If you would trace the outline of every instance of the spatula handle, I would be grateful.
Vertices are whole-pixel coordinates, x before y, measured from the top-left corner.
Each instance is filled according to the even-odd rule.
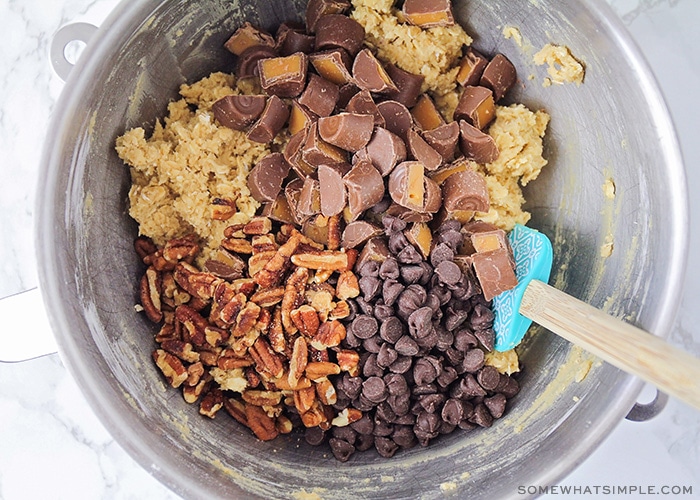
[[[683,351],[672,346],[660,338],[615,318],[569,295],[538,280],[534,280],[527,286],[520,308],[520,313],[560,336],[594,354],[622,370],[640,377],[663,391],[700,409],[700,360]]]

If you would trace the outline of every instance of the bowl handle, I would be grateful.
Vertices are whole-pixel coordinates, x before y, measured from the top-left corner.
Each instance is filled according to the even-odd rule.
[[[626,419],[631,421],[640,422],[644,422],[653,418],[662,412],[668,403],[669,397],[667,394],[656,389],[656,394],[654,399],[648,403],[636,403],[627,415]]]
[[[58,350],[48,318],[45,311],[40,291],[37,287],[0,299],[0,314],[7,322],[0,330],[0,362],[19,362],[54,353]]]
[[[53,69],[60,78],[65,82],[74,66],[75,62],[68,59],[66,55],[67,50],[70,44],[74,42],[81,42],[86,45],[97,30],[97,27],[91,24],[82,22],[76,22],[64,26],[57,31],[52,40],[50,50],[50,59]]]

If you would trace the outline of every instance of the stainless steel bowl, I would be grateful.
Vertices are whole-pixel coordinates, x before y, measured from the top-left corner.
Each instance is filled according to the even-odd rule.
[[[342,464],[294,436],[262,444],[224,415],[210,421],[165,384],[150,360],[153,327],[134,311],[140,267],[131,248],[137,227],[127,214],[128,171],[114,152],[115,138],[130,127],[152,125],[183,82],[196,80],[214,70],[232,70],[233,59],[220,47],[229,34],[246,19],[267,29],[299,15],[305,2],[210,0],[188,2],[124,1],[97,32],[71,75],[52,121],[43,156],[37,228],[39,270],[45,301],[63,358],[101,420],[118,441],[139,463],[180,495],[191,497],[258,496],[268,498],[303,498],[303,491],[325,498],[432,498],[456,491],[461,498],[522,497],[517,486],[554,484],[584,460],[631,408],[641,387],[640,381],[598,361],[547,332],[537,330],[522,347],[522,392],[513,400],[508,414],[490,429],[449,435],[427,448],[414,448],[386,461],[367,451]],[[659,335],[667,335],[676,311],[687,249],[687,192],[679,150],[667,111],[651,74],[619,22],[603,3],[595,0],[519,2],[455,1],[455,16],[475,38],[475,46],[486,53],[503,52],[516,64],[521,80],[511,99],[550,112],[552,119],[546,141],[547,168],[526,192],[533,225],[548,234],[555,243],[556,262],[551,283],[569,293]],[[532,54],[547,42],[565,44],[587,65],[584,85],[542,87],[543,69],[532,64]],[[504,24],[518,27],[525,42],[522,48],[500,34]],[[605,197],[602,186],[609,177],[617,189],[614,199]],[[609,237],[615,245],[611,257],[603,258],[599,250]]]

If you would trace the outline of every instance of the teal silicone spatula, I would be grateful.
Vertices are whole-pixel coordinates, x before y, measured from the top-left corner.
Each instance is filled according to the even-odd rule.
[[[638,376],[668,394],[677,397],[700,410],[700,359],[670,345],[662,339],[611,316],[547,284],[552,266],[552,245],[546,235],[528,227],[517,225],[508,236],[515,257],[516,273],[519,284],[513,289],[502,293],[494,298],[493,307],[495,314],[494,329],[496,333],[495,350],[502,351],[511,349],[519,344],[533,321],[628,373]]]

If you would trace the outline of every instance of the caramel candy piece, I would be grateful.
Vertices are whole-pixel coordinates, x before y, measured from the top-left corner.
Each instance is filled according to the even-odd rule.
[[[386,215],[397,217],[408,223],[430,222],[433,218],[433,214],[431,213],[415,211],[397,204],[393,202],[386,211]]]
[[[297,174],[302,179],[316,171],[315,167],[306,162],[302,157],[304,144],[306,143],[309,133],[311,127],[306,127],[292,136],[285,147],[283,154],[285,159],[291,166]]]
[[[321,209],[320,198],[320,185],[318,179],[314,178],[314,176],[308,176],[304,179],[301,191],[300,189],[297,205],[297,213],[303,220],[313,215],[320,213]]]
[[[301,29],[296,29],[287,24],[283,24],[278,31],[277,36],[277,46],[281,56],[288,56],[297,52],[302,52],[308,54],[314,51],[315,45],[315,37],[306,33]]]
[[[286,197],[284,194],[279,194],[273,202],[264,204],[261,212],[261,216],[266,217],[274,221],[287,224],[295,224],[297,221],[290,207]]]
[[[476,166],[471,167],[468,160],[461,159],[449,164],[444,166],[435,171],[428,174],[438,185],[442,185],[446,179],[450,176],[455,173],[464,171],[469,169],[471,170],[475,170]]]
[[[339,89],[339,97],[337,107],[339,109],[344,109],[349,112],[351,111],[347,109],[348,104],[352,98],[360,92],[360,89],[353,83],[347,83],[340,86]]]
[[[377,236],[367,241],[359,255],[356,261],[354,268],[357,272],[367,262],[372,261],[382,263],[391,255],[385,239],[381,236]]]
[[[499,155],[499,150],[493,138],[463,120],[459,121],[460,131],[460,148],[462,152],[468,159],[472,159],[481,164],[490,163],[496,160]]]
[[[287,183],[284,190],[284,195],[287,201],[288,207],[296,223],[301,224],[304,219],[298,211],[298,204],[304,183],[302,179],[296,178]]]
[[[424,259],[427,259],[430,253],[432,242],[432,232],[426,222],[414,222],[409,229],[404,230],[404,234],[409,242],[420,252]]]
[[[424,28],[439,27],[445,27],[454,25],[454,19],[451,4],[451,0],[405,0],[402,11],[408,23]]]
[[[489,301],[504,291],[514,288],[518,283],[508,250],[504,249],[500,249],[481,253],[476,253],[471,256],[473,268],[483,292],[485,300]]]
[[[317,167],[322,164],[335,164],[347,162],[347,154],[341,149],[324,141],[320,136],[318,132],[318,122],[314,122],[309,128],[307,137],[302,149],[301,159],[308,164],[314,167]]]
[[[417,104],[410,110],[417,124],[425,131],[435,129],[446,122],[432,100],[427,94],[422,94],[418,100]]]
[[[439,126],[431,130],[424,131],[422,135],[426,142],[442,156],[443,162],[449,162],[454,159],[460,132],[458,122],[451,122]]]
[[[443,203],[445,208],[448,212],[459,210],[482,212],[488,212],[490,205],[489,193],[484,176],[480,173],[466,169],[465,171],[452,174],[445,180],[442,186]]]
[[[469,48],[460,63],[460,69],[457,74],[456,81],[463,86],[477,86],[485,69],[489,62],[487,58],[472,48]]]
[[[376,127],[371,139],[364,150],[366,155],[382,176],[386,176],[390,174],[396,165],[406,159],[407,153],[405,144],[400,137],[384,128]]]
[[[367,221],[353,221],[347,225],[343,232],[342,237],[341,244],[343,248],[354,248],[358,247],[374,237],[383,234],[383,229]]]
[[[498,54],[493,57],[484,70],[479,84],[492,90],[496,102],[500,101],[514,84],[517,76],[516,69],[510,60],[502,54]]]
[[[479,86],[466,86],[454,112],[454,121],[465,120],[478,129],[482,130],[494,120],[495,116],[495,103],[492,91],[485,87]]]
[[[407,146],[414,159],[422,163],[426,170],[433,171],[440,167],[443,161],[443,157],[424,140],[416,130],[410,129],[407,136]]]
[[[252,197],[258,202],[263,203],[274,202],[277,198],[281,190],[283,181],[289,173],[290,166],[281,153],[271,153],[258,162],[249,173],[247,183],[249,189]]]
[[[335,49],[327,51],[315,53],[309,55],[309,60],[320,76],[337,85],[344,85],[353,81],[350,73],[351,59],[347,52],[343,49]]]
[[[356,85],[362,89],[377,93],[393,93],[398,92],[398,89],[386,71],[370,49],[366,48],[358,53],[353,63],[352,72]]]
[[[476,252],[486,252],[501,249],[508,249],[509,247],[505,231],[501,229],[496,229],[491,231],[476,232],[471,235],[471,242]]]
[[[421,89],[424,82],[424,76],[411,73],[402,69],[395,65],[390,63],[385,66],[387,72],[399,91],[389,94],[390,98],[401,103],[408,108],[413,107],[417,102],[418,98],[421,93]]]
[[[253,26],[250,22],[245,22],[242,26],[235,31],[229,39],[225,42],[224,47],[237,56],[241,56],[248,48],[256,46],[266,46],[271,48],[275,48],[275,40],[270,34]]]
[[[262,88],[270,95],[276,95],[280,97],[296,97],[303,91],[306,85],[308,62],[306,54],[298,52],[289,56],[263,59],[258,62],[258,71]]]
[[[320,117],[328,116],[334,111],[339,95],[339,90],[337,85],[315,74],[310,74],[309,80],[305,89],[298,99],[299,103],[303,105]]]
[[[442,205],[442,191],[439,185],[429,177],[424,177],[424,204],[421,213],[435,213],[439,211]]]
[[[404,207],[415,211],[422,212],[424,207],[425,194],[424,179],[424,168],[423,164],[417,161],[404,161],[394,168],[389,177],[388,188],[390,196],[394,202]]]
[[[301,232],[303,235],[317,243],[324,245],[328,245],[328,218],[322,215],[315,215],[303,221]]]
[[[320,202],[321,212],[324,216],[328,217],[339,214],[342,212],[346,205],[346,190],[343,177],[350,169],[349,165],[342,166],[338,165],[319,165],[317,171],[320,189]]]
[[[389,100],[378,103],[377,107],[384,120],[386,129],[400,137],[402,140],[406,141],[408,131],[413,125],[413,118],[407,107],[403,104],[394,100]]]
[[[351,6],[350,2],[346,0],[309,0],[306,6],[305,15],[307,32],[314,33],[316,30],[316,24],[321,17],[328,14],[342,14],[349,10]]]
[[[244,130],[253,123],[262,113],[266,104],[266,97],[261,95],[228,95],[215,102],[212,106],[212,111],[218,122],[227,127],[240,131]]]
[[[337,14],[329,14],[321,17],[317,22],[315,28],[316,33],[315,44],[315,50],[319,51],[327,49],[341,48],[345,50],[352,56],[359,52],[363,44],[365,33],[363,26],[353,19],[345,15]]]
[[[248,48],[239,56],[236,66],[235,73],[239,79],[259,76],[259,68],[258,63],[262,60],[277,57],[277,52],[273,47],[262,45],[256,45]]]
[[[252,126],[247,135],[250,140],[261,143],[270,143],[282,129],[287,121],[290,113],[289,108],[278,96],[274,95],[267,100],[265,108],[256,123]]]
[[[385,121],[369,91],[367,90],[362,90],[355,94],[348,102],[345,111],[360,114],[368,114],[374,117],[375,126],[381,127],[385,127]]]
[[[347,190],[348,202],[348,212],[347,214],[350,218],[349,222],[356,219],[363,212],[381,201],[384,195],[385,189],[384,183],[381,175],[370,161],[359,160],[343,178]]]
[[[288,131],[292,136],[308,127],[315,121],[317,121],[318,117],[315,113],[313,113],[296,100],[292,101],[288,125]]]
[[[319,134],[324,141],[350,152],[355,152],[366,146],[372,136],[374,128],[374,120],[372,116],[363,114],[345,113],[338,114],[321,118],[318,122],[318,128]]]

